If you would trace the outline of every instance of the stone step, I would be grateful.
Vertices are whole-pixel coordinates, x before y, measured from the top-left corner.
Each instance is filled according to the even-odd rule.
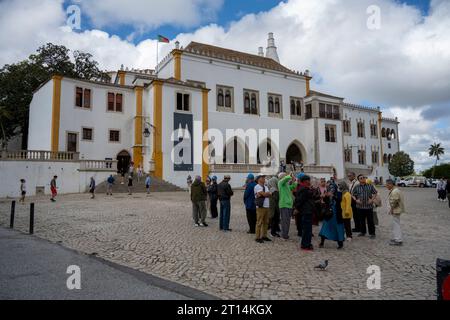
[[[151,181],[150,192],[174,192],[183,191],[183,189],[177,186],[163,180],[151,176]],[[125,179],[123,184],[121,184],[121,176],[115,176],[115,183],[113,187],[113,193],[128,193],[128,181]],[[133,185],[132,192],[135,193],[145,193],[146,191],[145,182],[145,178],[142,178],[139,182],[136,177],[133,181]],[[106,193],[106,186],[107,184],[106,181],[97,185],[96,189],[96,193]]]

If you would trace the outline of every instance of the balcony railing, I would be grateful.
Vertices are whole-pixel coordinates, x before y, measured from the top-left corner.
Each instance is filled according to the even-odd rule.
[[[79,153],[67,152],[38,151],[33,150],[11,151],[6,151],[4,150],[0,152],[0,160],[7,161],[68,161],[66,162],[75,161],[79,161]]]
[[[117,161],[115,160],[80,160],[80,171],[107,171],[116,172],[117,170]]]
[[[210,164],[210,171],[216,173],[259,173],[257,172],[267,173],[270,171],[274,171],[273,174],[277,173],[279,169],[278,167],[272,169],[271,166],[260,165],[250,164]],[[334,172],[334,168],[331,166],[322,166],[306,165],[302,168],[306,174],[326,174],[331,176]]]

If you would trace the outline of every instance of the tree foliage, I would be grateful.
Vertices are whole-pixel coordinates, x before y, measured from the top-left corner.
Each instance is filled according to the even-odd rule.
[[[393,155],[393,157],[389,165],[389,170],[390,174],[396,177],[402,177],[412,175],[414,172],[414,162],[406,152],[400,151]]]
[[[69,77],[90,80],[105,81],[109,79],[108,75],[99,69],[98,64],[93,58],[91,54],[77,51],[73,52],[72,59],[70,54],[70,50],[61,45],[56,45],[49,43],[37,49],[35,54],[30,55],[28,59],[17,63],[3,66],[0,70],[0,104],[1,108],[0,119],[0,138],[4,144],[12,137],[18,133],[22,133],[22,148],[26,149],[27,143],[29,108],[34,92],[41,84],[51,78],[51,76],[56,74]]]
[[[433,167],[426,170],[421,174],[427,178],[431,178],[435,177],[440,178],[444,177],[448,179],[450,179],[450,163],[444,163],[446,164],[441,164],[437,166],[433,166]]]
[[[430,157],[434,157],[436,158],[435,165],[433,168],[432,175],[433,179],[435,176],[435,172],[434,170],[437,166],[438,161],[439,161],[441,156],[445,154],[445,150],[441,145],[440,143],[434,143],[434,144],[430,146],[428,150],[429,154]]]

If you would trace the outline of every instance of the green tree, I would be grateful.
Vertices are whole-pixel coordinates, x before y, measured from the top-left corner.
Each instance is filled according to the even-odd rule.
[[[1,149],[5,148],[8,139],[7,139],[5,131],[5,124],[12,118],[6,107],[2,106],[0,106],[0,131],[1,135],[0,140],[2,144],[1,145]]]
[[[389,171],[393,176],[398,177],[403,177],[411,175],[414,173],[414,162],[406,152],[400,151],[393,155],[393,157],[389,165]]]
[[[450,179],[450,163],[445,163],[437,166],[433,166],[433,167],[426,170],[422,173],[422,175],[428,178],[433,178],[431,177],[435,176],[439,178],[444,177],[448,179]]]
[[[40,48],[26,60],[13,64],[3,66],[0,70],[0,105],[4,107],[4,113],[1,117],[2,131],[2,138],[4,145],[12,137],[18,133],[22,133],[22,148],[27,149],[29,108],[34,92],[41,84],[51,78],[52,75],[58,74],[64,76],[88,80],[93,80],[104,81],[109,79],[108,75],[100,70],[97,62],[92,59],[92,55],[76,51],[71,59],[70,50],[63,46],[48,43]]]
[[[433,143],[435,144],[431,145],[429,149],[428,149],[430,158],[431,157],[436,157],[435,165],[433,168],[432,178],[436,177],[435,176],[435,169],[440,158],[445,153],[445,149],[442,147],[440,143]]]

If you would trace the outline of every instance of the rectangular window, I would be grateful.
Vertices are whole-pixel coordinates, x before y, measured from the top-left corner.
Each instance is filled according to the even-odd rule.
[[[372,153],[372,164],[378,164],[379,156],[378,152],[374,151]]]
[[[326,108],[325,104],[321,103],[319,105],[319,117],[321,118],[325,118],[326,116]]]
[[[365,129],[364,122],[358,122],[358,137],[360,138],[364,138],[365,136]]]
[[[220,111],[234,112],[234,89],[231,87],[219,85],[218,84],[216,94],[217,92],[217,109]]]
[[[282,97],[281,95],[273,94],[269,94],[268,97],[268,110],[269,116],[281,117],[282,113]]]
[[[372,138],[376,138],[378,137],[377,126],[376,124],[371,124],[371,136]]]
[[[340,120],[340,113],[339,106],[335,105],[333,107],[333,119],[336,120]]]
[[[78,134],[76,133],[67,133],[67,152],[77,152],[78,136]]]
[[[343,130],[345,134],[351,134],[351,121],[349,120],[344,120],[343,123]]]
[[[123,108],[123,95],[121,94],[116,94],[116,110],[114,111],[118,112],[122,112]]]
[[[333,119],[333,106],[331,105],[326,105],[326,118],[329,119]]]
[[[351,148],[347,148],[344,150],[345,162],[351,163],[352,161],[352,150]]]
[[[258,115],[259,113],[259,92],[251,90],[244,90],[244,112],[245,114]]]
[[[334,125],[325,125],[325,138],[326,142],[336,143],[337,142],[336,135],[336,126]]]
[[[76,107],[83,107],[83,89],[79,87],[76,87],[76,94],[75,103]]]
[[[366,163],[366,154],[365,150],[358,150],[358,163],[361,165],[365,165]]]
[[[109,130],[109,142],[120,142],[120,131],[118,130]]]
[[[184,111],[189,112],[190,110],[190,94],[177,93],[176,96],[176,110],[179,111]]]
[[[89,109],[91,108],[91,90],[89,89],[85,89],[84,92],[84,96],[83,107]]]
[[[108,111],[115,111],[115,94],[113,93],[108,93]]]
[[[311,104],[307,104],[305,108],[306,108],[305,117],[307,119],[311,119],[312,117],[312,106]]]
[[[82,140],[88,141],[92,141],[93,139],[93,129],[91,128],[83,128],[82,131]]]

